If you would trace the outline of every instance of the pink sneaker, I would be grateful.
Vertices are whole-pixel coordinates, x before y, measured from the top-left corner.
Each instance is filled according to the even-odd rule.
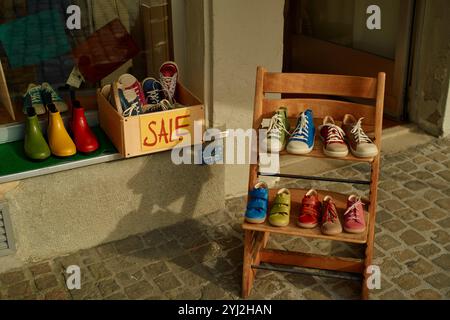
[[[347,210],[344,215],[344,230],[349,233],[355,234],[364,233],[366,226],[363,205],[361,199],[354,195],[352,195],[348,198],[347,205]]]
[[[172,103],[174,103],[174,99],[178,77],[178,67],[176,63],[171,61],[163,63],[160,69],[160,80],[163,87],[168,100]]]
[[[119,79],[118,81],[124,91],[134,91],[139,99],[141,105],[145,105],[146,103],[145,95],[141,84],[133,75],[129,74],[123,74]]]

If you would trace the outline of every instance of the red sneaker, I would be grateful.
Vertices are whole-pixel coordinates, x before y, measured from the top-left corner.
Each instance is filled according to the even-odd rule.
[[[160,80],[163,87],[168,100],[172,103],[174,103],[174,99],[178,77],[179,73],[177,63],[170,61],[163,63],[160,69]]]
[[[347,210],[344,215],[344,230],[349,233],[356,234],[362,233],[365,231],[366,227],[364,212],[363,205],[361,199],[354,195],[353,195],[348,198],[347,205]]]
[[[345,132],[340,127],[336,125],[332,117],[327,116],[323,121],[323,125],[319,127],[320,135],[323,142],[323,150],[326,155],[330,157],[336,158],[340,158],[348,156],[349,151],[347,145],[344,140]]]
[[[301,212],[297,224],[303,228],[310,229],[314,228],[318,226],[321,209],[321,204],[316,190],[312,189],[305,196],[302,201]]]
[[[79,101],[73,101],[73,113],[71,121],[71,128],[75,144],[78,151],[84,153],[90,153],[96,151],[99,147],[98,141],[96,137],[89,127],[85,115],[85,110],[81,106]]]

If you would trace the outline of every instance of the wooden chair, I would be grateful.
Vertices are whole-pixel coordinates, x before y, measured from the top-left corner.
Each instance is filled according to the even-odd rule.
[[[335,236],[322,235],[319,228],[308,230],[297,227],[296,223],[302,199],[307,190],[291,189],[292,204],[290,226],[282,228],[272,227],[267,223],[259,225],[244,223],[243,228],[245,233],[244,246],[242,295],[246,299],[250,294],[258,269],[265,269],[262,264],[302,267],[306,270],[317,271],[311,275],[332,275],[346,279],[346,275],[353,275],[362,282],[362,299],[368,299],[369,290],[366,284],[369,275],[366,270],[372,263],[376,215],[377,193],[380,165],[380,155],[373,158],[362,159],[349,155],[343,160],[368,163],[371,167],[370,180],[366,181],[290,175],[281,173],[269,176],[358,184],[370,186],[370,193],[366,203],[366,216],[367,226],[365,234],[355,235],[345,233]],[[364,118],[365,130],[381,151],[381,141],[385,88],[385,73],[379,73],[378,78],[331,75],[274,73],[267,72],[264,68],[258,67],[257,71],[253,129],[257,130],[261,128],[263,119],[270,119],[280,106],[288,107],[289,118],[295,121],[299,113],[309,108],[313,110],[315,122],[320,123],[325,116],[332,116],[335,120],[342,121],[345,114],[351,114],[358,118]],[[266,249],[270,233],[284,234],[296,237],[316,238],[360,244],[366,247],[364,257],[357,259]],[[348,195],[319,191],[321,201],[326,194],[334,196],[340,217],[345,212]],[[266,174],[259,172],[259,164],[250,165],[249,190],[253,188],[257,182],[258,178]],[[272,99],[265,98],[267,93],[296,94],[311,96],[306,98]],[[307,157],[326,158],[322,150],[322,143],[316,138],[315,148]],[[336,97],[354,98],[372,102],[367,104],[356,103],[337,100]],[[269,190],[269,208],[276,194],[276,190]],[[280,153],[281,158],[287,153]],[[287,271],[281,269],[274,270]]]

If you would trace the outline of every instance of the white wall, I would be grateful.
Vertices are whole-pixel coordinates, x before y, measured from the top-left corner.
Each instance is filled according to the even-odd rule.
[[[225,124],[229,128],[251,128],[252,124],[254,91],[255,91],[256,67],[261,65],[272,71],[281,71],[283,54],[284,0],[212,0],[212,7],[213,18],[212,22],[213,34],[212,50],[213,80],[213,97],[214,123],[219,124]],[[242,194],[246,193],[248,177],[248,166],[235,165],[225,167],[225,191],[227,196]]]

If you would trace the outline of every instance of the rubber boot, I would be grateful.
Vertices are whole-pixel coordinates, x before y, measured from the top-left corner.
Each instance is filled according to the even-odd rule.
[[[46,107],[49,109],[49,115],[48,138],[49,144],[51,151],[55,156],[60,157],[68,157],[72,156],[76,154],[76,147],[65,128],[64,123],[59,112],[54,104],[50,104]]]
[[[30,106],[27,110],[26,126],[24,148],[25,153],[27,157],[33,160],[42,161],[50,157],[51,153],[50,149],[43,135],[40,127],[39,122],[35,109]]]
[[[96,137],[88,125],[85,114],[85,110],[81,106],[79,101],[75,100],[73,103],[73,111],[71,123],[71,128],[75,144],[78,151],[84,153],[91,153],[99,149],[99,143]]]

